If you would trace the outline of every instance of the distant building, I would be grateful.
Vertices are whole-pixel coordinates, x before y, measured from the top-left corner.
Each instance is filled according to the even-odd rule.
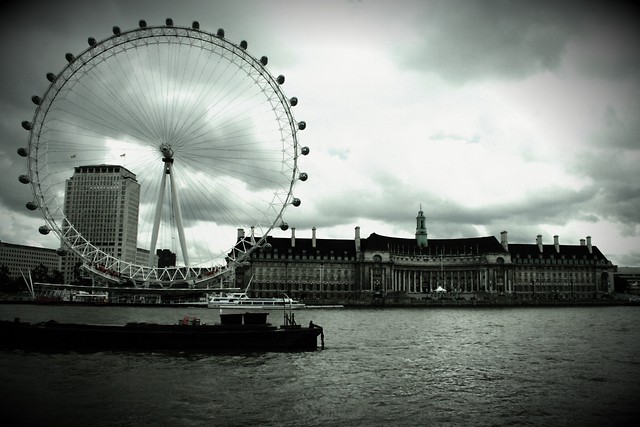
[[[558,236],[554,236],[554,244],[543,244],[541,235],[537,236],[535,244],[508,244],[507,239],[507,232],[502,232],[502,244],[509,250],[513,267],[512,292],[517,298],[530,299],[563,300],[568,299],[596,299],[613,292],[614,275],[616,268],[602,253],[598,248],[592,245],[590,235],[580,241],[580,245],[560,245]]]
[[[124,167],[117,165],[86,165],[75,168],[73,176],[66,181],[64,210],[66,218],[84,238],[106,253],[127,262],[136,262],[140,185],[136,180],[136,175]],[[69,253],[63,257],[63,271],[66,284],[78,279],[78,267],[82,261],[77,255]]]
[[[267,246],[259,249],[252,254],[249,267],[243,268],[236,272],[237,287],[246,286],[251,281],[250,289],[255,296],[279,296],[283,293],[308,300],[344,300],[358,297],[356,283],[359,283],[359,264],[357,259],[358,253],[355,240],[325,239],[317,239],[314,228],[312,239],[298,239],[295,235],[295,228],[291,228],[291,239],[267,237]]]
[[[21,271],[28,275],[28,271],[37,267],[41,264],[48,268],[50,274],[55,270],[61,271],[61,267],[60,258],[55,249],[44,248],[7,243],[0,241],[0,266],[8,266],[9,274],[12,278],[21,278]]]
[[[156,255],[158,260],[157,265],[159,268],[172,267],[176,267],[176,254],[172,252],[168,249],[156,249]]]
[[[249,265],[238,269],[236,276],[236,286],[241,287],[251,282],[250,289],[256,296],[277,296],[284,293],[295,298],[318,302],[360,300],[375,298],[415,299],[448,298],[473,299],[490,299],[505,296],[517,300],[532,300],[593,299],[602,298],[613,292],[613,274],[616,268],[591,242],[590,236],[579,245],[560,245],[556,235],[553,245],[544,245],[540,235],[535,244],[508,244],[507,232],[502,232],[500,242],[494,236],[450,239],[428,239],[424,214],[421,208],[418,214],[415,239],[382,236],[374,233],[367,238],[360,238],[360,228],[356,227],[353,240],[333,239],[317,239],[315,227],[310,240],[295,237],[295,229],[291,228],[291,238],[267,238],[267,244],[252,253]],[[239,239],[244,237],[244,230],[239,230]]]
[[[619,267],[615,275],[614,280],[615,292],[620,293],[625,293],[629,294],[640,295],[640,267]]]

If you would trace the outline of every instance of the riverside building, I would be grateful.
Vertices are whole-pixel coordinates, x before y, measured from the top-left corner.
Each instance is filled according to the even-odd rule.
[[[54,270],[60,271],[60,258],[55,249],[37,247],[8,243],[0,241],[0,266],[6,266],[10,277],[15,279],[22,278],[22,274],[28,275],[29,270],[35,269],[41,264],[45,266],[51,274]]]
[[[363,239],[357,226],[353,239],[318,239],[314,227],[311,239],[297,238],[293,227],[290,238],[267,238],[267,244],[252,253],[249,263],[236,272],[237,286],[245,286],[251,281],[250,289],[255,296],[278,296],[284,293],[307,302],[346,302],[365,301],[380,298],[401,302],[444,298],[455,299],[480,300],[507,298],[512,300],[533,301],[588,300],[607,298],[613,290],[613,274],[616,268],[587,237],[577,245],[560,245],[558,236],[554,237],[554,244],[542,244],[542,236],[538,236],[534,244],[509,244],[506,230],[499,241],[493,236],[451,239],[429,239],[424,214],[421,208],[417,215],[415,239],[383,236],[375,233]],[[238,230],[238,239],[244,239],[244,230]]]

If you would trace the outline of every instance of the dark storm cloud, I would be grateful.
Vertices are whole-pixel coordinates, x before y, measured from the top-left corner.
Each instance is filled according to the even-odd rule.
[[[435,1],[417,16],[421,23],[418,33],[420,40],[401,51],[404,55],[404,62],[407,66],[436,73],[446,80],[458,82],[488,78],[521,78],[541,71],[558,69],[568,36],[576,29],[571,17],[571,9],[563,2],[555,2],[551,9],[547,2],[503,1],[468,2],[464,1]]]
[[[429,73],[435,73],[445,80],[455,83],[462,83],[484,79],[520,79],[545,71],[557,71],[561,66],[568,44],[576,39],[593,43],[590,54],[583,58],[584,71],[596,75],[614,78],[632,75],[640,63],[639,51],[634,43],[638,41],[638,28],[629,18],[630,7],[605,5],[599,2],[513,1],[430,1],[427,6],[416,10],[415,20],[418,28],[415,40],[411,41],[402,40],[403,45],[397,47],[398,57],[403,65]],[[614,50],[624,56],[611,61],[603,61],[601,56],[593,54],[596,49]],[[589,40],[586,35],[596,27],[596,40]]]
[[[27,212],[23,205],[32,198],[29,187],[18,182],[18,176],[27,173],[27,159],[18,156],[16,152],[18,148],[27,146],[28,132],[21,128],[20,122],[24,120],[31,121],[36,107],[30,100],[32,95],[42,95],[49,83],[45,77],[47,72],[58,72],[65,64],[64,56],[66,52],[78,52],[87,47],[86,39],[69,40],[67,29],[80,27],[89,36],[96,29],[91,27],[102,13],[110,9],[111,5],[98,3],[88,7],[89,3],[80,1],[60,3],[56,2],[26,1],[3,1],[0,5],[0,12],[3,18],[3,24],[0,28],[0,54],[3,60],[0,70],[1,93],[0,112],[0,152],[9,166],[3,171],[5,175],[0,196],[0,204],[21,214]],[[111,29],[106,26],[102,31],[105,37]]]
[[[613,107],[607,108],[602,119],[603,125],[600,130],[592,135],[590,143],[583,152],[577,153],[572,168],[573,173],[590,178],[593,182],[593,201],[594,213],[608,219],[620,222],[624,224],[640,224],[640,169],[637,165],[640,161],[640,110],[636,104],[637,115],[631,113],[622,118]]]

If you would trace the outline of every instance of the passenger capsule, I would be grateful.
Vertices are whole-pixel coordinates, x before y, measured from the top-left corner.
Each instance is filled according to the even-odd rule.
[[[264,66],[266,66],[268,62],[268,57],[266,56],[262,56],[260,60],[260,63]]]
[[[73,54],[71,53],[67,53],[66,52],[65,57],[68,62],[71,62],[75,59]]]
[[[39,231],[42,235],[46,235],[49,234],[50,230],[48,226],[44,225],[39,227]]]
[[[292,97],[290,100],[290,105],[292,106],[296,106],[298,103],[298,98],[296,97]]]
[[[220,28],[217,31],[217,36],[221,38],[224,38],[225,34],[225,33],[224,29]]]
[[[146,28],[147,26],[147,24],[145,20],[139,20],[139,27],[142,28]]]
[[[22,157],[27,157],[28,153],[28,152],[24,147],[20,147],[17,151],[18,154]]]
[[[307,155],[308,155],[310,151],[309,147],[306,146],[301,148],[301,154],[306,156]]]
[[[50,72],[46,74],[47,81],[54,82],[56,78],[56,75]]]
[[[24,184],[28,184],[30,183],[30,179],[28,175],[20,175],[19,177],[19,181]]]
[[[301,202],[302,201],[298,198],[293,198],[292,203],[292,205],[296,207],[300,206]]]
[[[114,35],[120,35],[121,33],[121,31],[119,27],[117,26],[113,26],[112,31]]]
[[[282,222],[280,225],[280,229],[283,231],[286,231],[289,227],[289,226],[286,222]]]
[[[89,37],[88,40],[88,45],[92,47],[96,45],[97,43],[96,39],[93,37]]]
[[[21,124],[24,129],[29,131],[32,130],[33,126],[33,124],[31,122],[27,121],[22,121],[22,123]]]
[[[308,174],[304,172],[303,172],[299,174],[299,180],[304,181],[306,181],[308,178]]]
[[[193,21],[192,24],[192,28],[195,29],[199,29],[200,27],[200,25],[198,21]]]
[[[36,203],[31,201],[31,202],[26,203],[26,207],[28,210],[32,210],[32,211],[37,209],[38,207]]]
[[[277,80],[278,84],[283,85],[285,81],[285,77],[283,75],[279,75],[277,78]]]
[[[268,253],[272,251],[272,245],[268,242],[264,244],[263,249],[264,251]]]
[[[173,26],[173,20],[171,18],[167,18],[165,22],[166,24],[166,26]]]
[[[243,40],[240,43],[240,47],[244,50],[246,50],[248,48],[248,44],[247,41]]]
[[[306,122],[304,121],[300,121],[298,124],[298,128],[299,130],[303,130],[306,129]]]

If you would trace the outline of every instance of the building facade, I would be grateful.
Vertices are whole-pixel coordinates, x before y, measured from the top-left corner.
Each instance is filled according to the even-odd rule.
[[[388,298],[402,301],[450,298],[455,299],[490,299],[502,297],[525,301],[589,300],[605,298],[613,291],[613,274],[616,268],[587,237],[578,245],[560,245],[558,236],[554,237],[554,244],[542,244],[542,237],[538,236],[535,244],[508,244],[507,232],[501,233],[501,241],[493,236],[451,239],[428,239],[424,214],[421,209],[418,214],[415,239],[383,236],[375,233],[366,238],[360,238],[360,228],[356,227],[353,240],[331,239],[318,239],[314,227],[311,239],[297,239],[293,228],[290,238],[267,238],[267,244],[253,252],[249,263],[236,271],[236,286],[240,287],[249,285],[254,296],[277,296],[283,293],[310,302],[334,302],[364,301],[377,298]]]
[[[73,176],[66,181],[64,212],[68,220],[82,236],[104,252],[127,262],[136,262],[140,185],[136,179],[136,175],[121,165],[86,165],[75,168]],[[81,262],[80,258],[72,253],[63,256],[62,267],[66,284],[78,280],[78,266]]]
[[[26,276],[29,270],[36,268],[41,264],[48,268],[50,273],[56,270],[61,271],[61,265],[60,258],[55,249],[37,247],[0,242],[0,266],[6,266],[9,271],[9,276],[14,279],[21,278],[23,272]]]

